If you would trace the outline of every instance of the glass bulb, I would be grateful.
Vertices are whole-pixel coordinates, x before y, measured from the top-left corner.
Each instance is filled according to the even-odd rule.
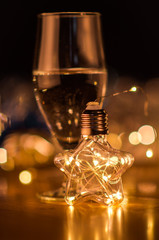
[[[129,153],[117,150],[111,147],[107,140],[107,134],[108,130],[107,125],[107,115],[104,110],[100,109],[99,104],[90,104],[86,109],[82,115],[81,124],[82,125],[81,132],[82,133],[81,140],[79,144],[74,150],[66,151],[57,155],[54,161],[56,166],[62,171],[64,172],[67,177],[65,197],[67,204],[72,205],[76,203],[88,200],[92,200],[99,203],[106,205],[114,205],[120,203],[124,197],[121,177],[124,172],[132,165],[134,160],[133,156]],[[84,135],[85,132],[91,133],[87,135]]]

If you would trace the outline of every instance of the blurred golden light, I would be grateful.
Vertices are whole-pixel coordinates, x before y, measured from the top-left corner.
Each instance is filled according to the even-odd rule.
[[[69,114],[73,114],[73,109],[71,108],[69,108],[68,111]]]
[[[68,123],[70,126],[72,123],[72,122],[69,118]]]
[[[3,164],[7,162],[7,150],[3,148],[0,148],[0,164]]]
[[[128,91],[135,92],[137,91],[137,87],[135,86],[133,87]]]
[[[15,164],[13,158],[8,158],[6,163],[2,164],[1,167],[4,171],[10,171],[14,170]]]
[[[147,238],[148,240],[152,240],[155,239],[154,232],[155,232],[154,229],[154,218],[151,211],[148,212],[147,221],[147,228],[146,226],[147,232]]]
[[[113,214],[113,207],[112,206],[108,206],[108,217],[110,218]]]
[[[78,126],[79,122],[79,119],[77,118],[74,119],[75,126]]]
[[[22,184],[30,184],[32,180],[32,175],[30,171],[25,170],[21,172],[20,171],[19,178],[19,179]]]
[[[118,135],[114,133],[110,133],[108,136],[108,140],[110,144],[113,148],[120,149],[122,145],[122,141],[120,137],[119,135],[118,137]]]
[[[21,137],[20,141],[22,145],[26,150],[30,149],[34,149],[38,152],[44,156],[48,157],[52,155],[54,150],[53,151],[53,147],[51,143],[44,138],[40,136],[36,135],[25,134]]]
[[[47,90],[48,89],[43,89],[42,92],[46,92]]]
[[[122,212],[122,208],[120,206],[117,210],[117,214],[118,222],[122,221],[121,220]]]
[[[63,129],[62,125],[60,121],[58,121],[57,120],[56,125],[58,129],[58,130],[62,130]]]
[[[141,182],[137,184],[137,187],[140,192],[147,195],[148,194],[154,194],[157,190],[157,184],[153,182]]]
[[[53,153],[53,148],[51,143],[50,143],[45,139],[41,137],[39,137],[39,138],[35,143],[34,147],[36,151],[37,151],[41,154],[47,157],[51,156]]]
[[[69,207],[69,211],[72,216],[74,210],[74,206],[70,205]]]
[[[155,140],[156,131],[155,130],[152,126],[148,125],[144,125],[140,127],[138,131],[138,134],[139,132],[141,136],[141,140],[140,142],[145,145],[149,145],[153,143]]]
[[[147,159],[148,158],[152,158],[153,156],[153,150],[152,149],[148,149],[146,152]]]
[[[131,132],[129,136],[129,142],[133,145],[138,145],[141,141],[142,138],[140,133],[139,133],[135,131],[133,132]]]

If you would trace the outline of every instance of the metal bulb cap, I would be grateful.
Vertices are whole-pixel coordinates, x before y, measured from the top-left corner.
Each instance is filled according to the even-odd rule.
[[[108,115],[105,110],[101,108],[98,102],[89,102],[86,108],[81,115],[81,134],[84,135],[95,135],[104,134],[108,134]]]

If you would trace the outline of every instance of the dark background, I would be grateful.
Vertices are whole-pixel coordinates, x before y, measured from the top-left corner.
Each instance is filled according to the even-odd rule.
[[[138,78],[139,81],[146,81],[147,79],[159,76],[159,68],[158,64],[159,54],[159,21],[158,6],[150,1],[145,2],[139,1],[101,1],[93,1],[89,2],[85,1],[53,1],[49,0],[41,1],[34,1],[30,2],[26,1],[10,1],[6,0],[1,7],[0,22],[0,30],[1,34],[0,41],[0,73],[2,78],[6,75],[19,74],[17,75],[31,76],[36,30],[36,15],[41,12],[68,11],[96,11],[102,14],[103,37],[104,39],[105,51],[108,69],[115,71],[120,76],[130,76]]]

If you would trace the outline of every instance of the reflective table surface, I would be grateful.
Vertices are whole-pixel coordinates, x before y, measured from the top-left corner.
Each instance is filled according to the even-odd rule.
[[[44,191],[48,191],[51,189],[57,189],[61,184],[63,180],[63,175],[54,167],[48,169],[34,170],[35,176],[30,184],[25,185],[20,182],[18,176],[19,172],[12,172],[8,173],[0,171],[0,239],[4,240],[15,239],[39,239],[74,240],[106,240],[104,239],[113,240],[132,240],[136,239],[145,240],[150,240],[159,239],[159,167],[144,167],[134,166],[123,176],[123,182],[125,195],[125,199],[119,206],[111,207],[106,207],[92,202],[88,202],[73,206],[69,206],[64,203],[50,202],[43,202],[38,199],[37,194]]]

